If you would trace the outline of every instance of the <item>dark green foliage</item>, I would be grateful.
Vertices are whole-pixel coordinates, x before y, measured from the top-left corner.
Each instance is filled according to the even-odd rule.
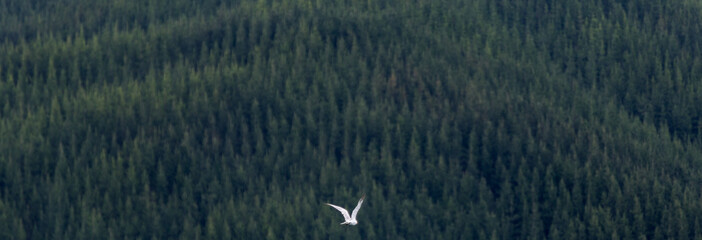
[[[164,1],[52,1],[0,0],[0,239],[608,239],[702,239],[702,190],[698,186],[702,179],[702,6],[693,1],[549,1],[543,0],[399,1]],[[339,212],[322,204],[327,201],[351,208],[364,192],[368,197],[356,226],[344,231]]]

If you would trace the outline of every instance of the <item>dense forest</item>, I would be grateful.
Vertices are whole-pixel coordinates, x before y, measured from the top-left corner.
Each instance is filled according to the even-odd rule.
[[[546,239],[702,239],[702,2],[691,0],[386,0],[239,0],[159,0],[137,1],[113,0],[0,0],[0,239]],[[354,227],[339,226],[343,216],[324,202],[352,208],[363,194],[368,195]]]

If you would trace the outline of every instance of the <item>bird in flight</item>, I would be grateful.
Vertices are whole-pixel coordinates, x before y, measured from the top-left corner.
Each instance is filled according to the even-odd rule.
[[[360,200],[359,200],[357,205],[353,210],[351,216],[349,216],[349,214],[347,210],[339,206],[338,206],[328,203],[325,204],[328,205],[340,211],[343,216],[345,220],[344,222],[340,223],[340,225],[357,225],[358,221],[357,223],[356,217],[359,210],[365,198],[365,193]]]

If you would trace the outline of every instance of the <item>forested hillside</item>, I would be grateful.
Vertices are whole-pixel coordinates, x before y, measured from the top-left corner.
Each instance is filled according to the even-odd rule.
[[[256,1],[120,0],[0,0],[0,239],[644,239],[702,239],[702,2],[691,0],[389,0],[260,0]],[[345,228],[341,214],[324,202],[352,208],[363,194],[368,195],[354,227]]]

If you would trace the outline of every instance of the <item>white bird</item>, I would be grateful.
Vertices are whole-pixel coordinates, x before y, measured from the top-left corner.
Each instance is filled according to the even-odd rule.
[[[351,216],[349,216],[349,214],[347,210],[339,206],[338,206],[328,203],[325,204],[328,205],[340,211],[343,216],[345,220],[346,221],[339,224],[342,225],[357,225],[358,221],[357,223],[356,217],[358,212],[361,207],[362,204],[365,197],[365,193],[360,200],[359,200],[357,205],[352,212]]]

